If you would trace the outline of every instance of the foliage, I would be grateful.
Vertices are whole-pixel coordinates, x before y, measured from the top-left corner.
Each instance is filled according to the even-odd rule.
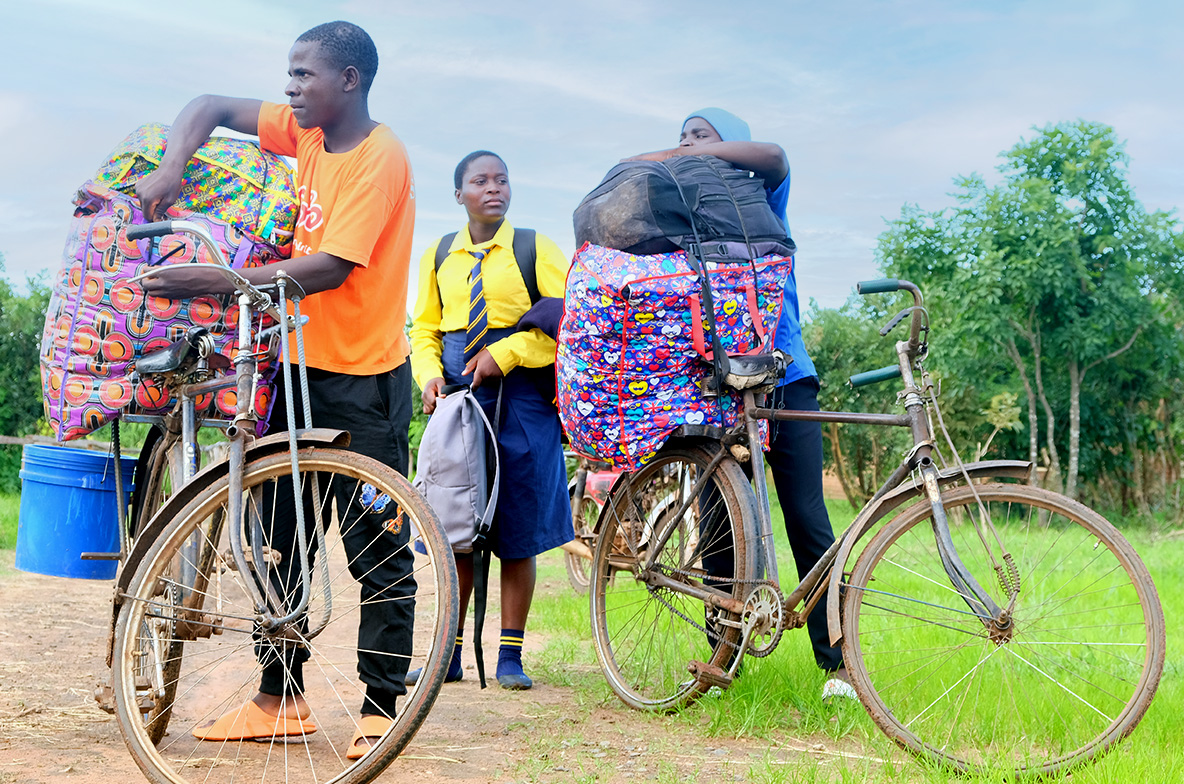
[[[36,432],[43,413],[42,397],[38,361],[39,346],[49,294],[47,284],[40,278],[27,280],[28,294],[18,293],[6,279],[0,277],[0,435],[25,435]],[[0,491],[13,492],[19,487],[20,446],[0,446]],[[3,272],[3,259],[0,255],[0,272]]]
[[[879,321],[885,320],[873,300],[851,300],[839,309],[821,309],[812,301],[809,319],[802,331],[805,344],[820,373],[819,403],[822,409],[864,412],[888,412],[895,399],[883,388],[854,389],[846,381],[851,375],[884,365],[892,358],[891,343],[877,335]],[[852,507],[858,509],[869,498],[894,467],[907,443],[906,434],[882,428],[823,423],[825,465],[836,474]]]
[[[1045,127],[1004,154],[1003,182],[991,188],[978,175],[956,179],[958,207],[931,213],[908,205],[880,238],[877,254],[884,273],[920,283],[930,301],[935,331],[933,369],[943,378],[945,399],[966,404],[946,422],[972,423],[986,432],[958,434],[960,443],[993,443],[1003,454],[1042,463],[1047,470],[1046,483],[1074,495],[1084,483],[1088,494],[1098,496],[1109,483],[1122,506],[1137,505],[1149,495],[1139,474],[1152,464],[1179,478],[1180,442],[1170,437],[1180,426],[1179,388],[1184,359],[1180,308],[1182,231],[1172,215],[1146,213],[1126,178],[1126,156],[1111,127],[1078,121]],[[1004,393],[1015,395],[1021,407],[1020,428],[1000,427],[983,418],[991,398]],[[1122,492],[1122,486],[1134,484],[1139,492]],[[1162,499],[1168,490],[1161,481],[1158,492]]]

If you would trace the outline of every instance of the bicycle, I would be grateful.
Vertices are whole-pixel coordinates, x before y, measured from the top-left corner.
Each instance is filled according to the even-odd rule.
[[[211,372],[226,364],[202,329],[136,362],[136,374],[174,393],[180,403],[165,417],[135,417],[155,425],[138,462],[137,482],[143,482],[125,519],[107,655],[113,679],[107,691],[127,746],[144,774],[153,782],[299,780],[359,784],[373,779],[399,755],[420,727],[443,682],[458,620],[457,581],[452,553],[438,519],[406,479],[379,461],[348,451],[349,433],[311,427],[298,283],[280,271],[271,285],[256,288],[231,269],[204,227],[187,220],[125,227],[129,241],[186,233],[205,246],[237,290],[238,331],[233,374],[219,376]],[[384,602],[399,608],[414,630],[405,648],[383,654],[424,670],[418,682],[403,697],[389,727],[359,760],[349,760],[345,751],[358,724],[356,712],[363,693],[358,677],[357,615]],[[288,686],[306,696],[312,713],[277,723],[282,729],[254,742],[199,740],[194,731],[250,699],[259,683],[261,657],[284,663]],[[197,442],[199,400],[229,386],[235,390],[238,414],[226,427],[229,456],[200,469]],[[287,397],[287,431],[256,438],[255,388],[261,383],[260,362],[279,353]],[[350,560],[370,547],[387,548],[401,579],[375,587]],[[363,515],[380,522],[382,532],[370,541],[348,543]],[[295,517],[293,547],[286,547],[276,530],[285,509]],[[304,428],[297,429],[293,391],[300,391]],[[304,660],[302,689],[292,682],[295,659]],[[294,720],[302,727],[298,734],[286,734]],[[297,366],[298,386],[292,386],[292,363]],[[262,329],[264,313],[277,325]]]
[[[929,319],[918,287],[908,281],[882,280],[858,284],[860,294],[908,290],[914,301],[880,331],[885,336],[908,316],[909,338],[896,344],[897,364],[851,377],[854,386],[900,377],[903,414],[773,410],[756,402],[783,375],[783,359],[775,354],[733,358],[715,371],[728,387],[743,393],[743,422],[732,430],[683,426],[647,465],[617,482],[604,506],[593,560],[591,612],[596,653],[611,688],[628,706],[670,712],[713,688],[730,686],[745,655],[768,656],[786,629],[801,627],[814,606],[824,601],[833,645],[840,641],[855,692],[877,726],[901,747],[920,757],[963,772],[989,769],[1036,776],[1061,772],[1102,754],[1132,731],[1151,703],[1165,662],[1164,615],[1152,579],[1132,547],[1102,515],[1067,497],[1023,483],[1033,468],[1024,461],[992,460],[962,464],[945,429],[932,380],[922,365],[928,354]],[[912,448],[847,529],[788,596],[783,595],[777,571],[759,427],[760,421],[802,420],[910,428]],[[930,411],[951,447],[952,464],[942,468]]]
[[[571,586],[579,593],[584,594],[588,592],[591,582],[590,578],[593,549],[595,545],[597,521],[610,488],[619,475],[618,471],[612,470],[605,464],[577,455],[573,452],[566,452],[564,457],[575,462],[574,474],[569,483],[569,496],[573,517],[574,540],[562,546],[565,566]]]

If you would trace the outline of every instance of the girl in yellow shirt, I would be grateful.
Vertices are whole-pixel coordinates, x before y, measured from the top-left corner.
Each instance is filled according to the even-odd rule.
[[[468,214],[467,226],[429,247],[421,260],[418,295],[411,332],[413,374],[422,389],[424,413],[431,414],[445,384],[470,384],[497,433],[497,447],[502,468],[498,500],[490,542],[501,563],[502,633],[496,675],[503,689],[529,689],[533,683],[521,668],[521,648],[535,583],[535,555],[572,540],[572,525],[557,409],[553,405],[555,340],[536,328],[519,330],[516,325],[533,303],[513,248],[515,229],[504,219],[512,194],[505,162],[494,153],[482,150],[467,155],[454,173],[455,198]],[[568,261],[551,239],[535,234],[535,270],[539,296],[563,297]],[[457,552],[462,621],[446,682],[462,678],[460,659],[463,624],[473,583],[473,555]],[[447,240],[447,254],[436,268],[438,247]],[[501,394],[500,417],[495,422],[499,389]]]

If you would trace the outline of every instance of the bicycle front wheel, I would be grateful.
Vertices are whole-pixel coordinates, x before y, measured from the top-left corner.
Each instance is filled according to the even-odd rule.
[[[587,545],[593,542],[595,529],[601,508],[589,494],[584,494],[578,509],[575,500],[576,489],[574,480],[568,488],[572,507],[574,536],[576,542]],[[588,593],[591,581],[591,561],[578,553],[564,551],[564,561],[570,584],[578,592],[582,594]]]
[[[352,452],[314,448],[300,451],[298,483],[310,534],[309,605],[290,623],[265,630],[247,585],[253,581],[271,610],[291,608],[304,591],[298,553],[284,550],[277,534],[294,493],[288,452],[252,460],[244,469],[242,495],[250,569],[240,572],[230,552],[229,478],[216,479],[181,510],[142,561],[119,610],[114,651],[114,686],[119,726],[137,763],[152,782],[333,782],[360,784],[379,774],[411,740],[434,701],[444,677],[458,621],[456,572],[451,550],[432,511],[404,478],[380,463]],[[285,695],[302,695],[308,707],[285,722],[255,721],[211,735],[208,724],[243,707],[261,686],[262,660],[272,678],[279,671]],[[391,724],[363,757],[351,761],[346,754],[356,731],[368,686],[380,685],[398,704],[388,712]],[[201,572],[203,589],[178,612],[171,600],[178,560]],[[171,714],[169,732],[156,743],[144,706]],[[398,697],[405,671],[424,668],[416,687]],[[327,530],[325,552],[319,552],[313,527],[318,516]],[[378,627],[393,632],[375,637],[376,643],[364,642]],[[167,665],[176,659],[181,666],[174,676]],[[184,657],[171,654],[179,643],[184,645]]]
[[[854,687],[874,720],[892,739],[910,751],[964,771],[983,769],[1038,775],[1062,770],[1097,756],[1132,731],[1149,706],[1164,666],[1165,620],[1151,577],[1134,550],[1109,522],[1078,502],[1042,489],[1020,485],[988,484],[973,488],[962,487],[942,493],[955,550],[969,571],[1002,608],[1009,604],[1008,582],[1018,588],[1010,625],[984,623],[947,577],[936,543],[929,501],[912,506],[872,537],[845,585],[843,649]],[[1014,573],[1000,557],[995,534],[1014,559]],[[1003,568],[1000,577],[985,550],[984,537]]]
[[[668,712],[696,699],[708,686],[687,671],[694,661],[726,669],[740,651],[740,615],[709,606],[703,597],[708,585],[724,597],[743,602],[750,581],[757,577],[757,548],[746,533],[755,525],[752,492],[739,465],[729,456],[707,474],[715,450],[696,448],[666,448],[641,470],[617,481],[605,504],[592,565],[592,618],[596,654],[612,690],[631,708]]]

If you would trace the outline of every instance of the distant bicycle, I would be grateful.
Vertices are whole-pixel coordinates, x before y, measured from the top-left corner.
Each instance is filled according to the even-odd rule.
[[[564,457],[575,462],[575,473],[569,484],[569,494],[573,518],[574,540],[563,547],[566,570],[572,587],[580,593],[587,593],[590,586],[591,565],[598,518],[609,491],[621,472],[610,468],[606,464],[567,452]]]

